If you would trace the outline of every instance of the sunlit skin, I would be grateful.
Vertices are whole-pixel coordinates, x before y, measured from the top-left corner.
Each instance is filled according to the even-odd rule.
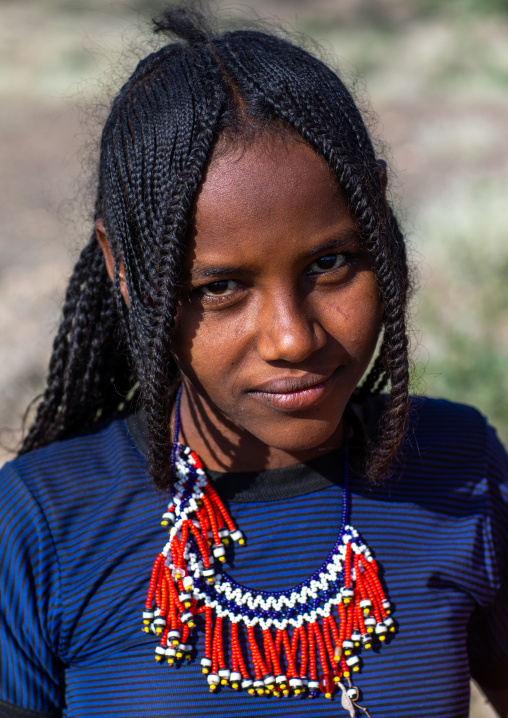
[[[182,423],[185,441],[196,450],[210,468],[242,471],[279,467],[309,459],[341,445],[343,437],[342,415],[347,402],[370,362],[380,329],[382,313],[377,284],[366,254],[359,248],[355,226],[341,191],[324,160],[303,143],[264,136],[243,150],[223,155],[210,165],[196,202],[192,239],[187,257],[186,280],[179,306],[172,350],[183,377]]]
[[[366,369],[373,352],[382,321],[382,307],[367,256],[358,247],[354,226],[344,199],[324,161],[304,144],[264,137],[242,152],[225,154],[211,164],[198,196],[186,267],[187,283],[181,296],[173,347],[183,378],[182,422],[184,439],[211,469],[244,471],[287,466],[329,451],[343,443],[343,408]],[[501,716],[508,716],[508,689],[482,688]],[[114,263],[102,220],[96,221],[96,236],[103,250],[109,276],[113,281]],[[293,389],[324,380],[324,384],[307,392],[280,392],[269,396],[277,382],[293,384]],[[129,299],[122,264],[118,283],[127,306]],[[386,187],[385,165],[379,162],[382,185]]]
[[[246,149],[228,152],[211,162],[197,197],[172,348],[183,378],[182,417],[183,440],[195,450],[210,469],[244,471],[282,467],[308,460],[343,444],[342,412],[370,362],[381,327],[382,311],[376,280],[367,255],[359,247],[355,224],[348,211],[346,201],[325,161],[304,143],[267,135],[254,140]],[[113,273],[113,262],[101,221],[97,222],[97,235],[104,251],[110,277]],[[120,267],[120,289],[128,304],[128,294]]]

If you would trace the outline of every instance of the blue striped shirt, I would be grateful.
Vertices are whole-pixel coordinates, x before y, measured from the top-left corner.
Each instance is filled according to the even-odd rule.
[[[343,714],[339,700],[257,698],[227,688],[212,696],[200,671],[203,636],[197,636],[197,658],[177,669],[154,663],[155,640],[140,632],[140,620],[153,560],[166,539],[159,520],[168,500],[151,485],[144,457],[121,415],[79,436],[27,454],[4,466],[0,473],[0,523],[2,530],[0,613],[1,667],[0,716],[49,715],[75,718],[184,716],[334,716]],[[449,718],[467,717],[470,673],[492,687],[506,686],[508,672],[508,457],[492,430],[476,410],[444,401],[418,399],[413,401],[412,418],[402,462],[386,486],[370,488],[353,476],[351,521],[379,560],[400,631],[388,645],[365,654],[364,669],[355,681],[373,718],[445,716]],[[228,501],[233,518],[248,538],[247,546],[236,549],[234,565],[227,570],[239,583],[271,590],[287,589],[305,579],[321,564],[335,540],[341,518],[341,451],[303,465],[250,475],[238,477],[212,475],[219,493]],[[249,485],[258,482],[260,490],[249,494]]]

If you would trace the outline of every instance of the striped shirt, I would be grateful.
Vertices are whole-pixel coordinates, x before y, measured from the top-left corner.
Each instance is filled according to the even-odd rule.
[[[155,640],[140,632],[140,620],[153,560],[166,540],[159,521],[168,499],[152,486],[143,452],[143,438],[131,420],[118,416],[80,436],[54,444],[18,458],[0,470],[0,523],[2,530],[0,613],[0,717],[17,718],[153,717],[322,716],[345,715],[338,700],[258,698],[226,688],[211,696],[200,668],[204,637],[198,632],[195,659],[177,669],[154,662]],[[391,643],[364,655],[364,668],[355,681],[373,718],[445,716],[467,718],[471,673],[485,685],[504,688],[508,679],[508,459],[493,430],[476,410],[443,401],[415,399],[402,463],[385,486],[372,488],[353,475],[351,522],[362,535],[380,564],[399,630]],[[338,535],[342,501],[342,454],[340,450],[301,465],[253,474],[212,474],[213,482],[248,540],[227,571],[242,585],[282,591],[302,581],[322,563]]]

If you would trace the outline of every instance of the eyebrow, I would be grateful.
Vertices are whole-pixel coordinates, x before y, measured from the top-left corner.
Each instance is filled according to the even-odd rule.
[[[359,241],[358,234],[353,229],[352,231],[345,233],[340,237],[336,237],[323,244],[309,250],[306,254],[309,258],[326,251],[346,248],[353,243],[358,245]]]
[[[224,278],[225,276],[238,274],[238,273],[246,270],[242,265],[225,265],[213,267],[204,266],[199,268],[199,265],[192,269],[191,276],[192,280]],[[322,244],[312,248],[307,251],[304,256],[310,259],[321,253],[333,250],[339,250],[348,246],[353,243],[358,244],[358,234],[353,230],[340,237],[336,237]]]
[[[192,269],[192,279],[196,280],[197,279],[224,277],[224,275],[230,275],[235,274],[244,269],[242,266],[238,265],[231,266],[207,267]]]

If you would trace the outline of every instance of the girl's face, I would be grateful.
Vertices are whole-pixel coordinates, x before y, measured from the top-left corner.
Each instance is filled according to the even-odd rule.
[[[196,201],[193,235],[189,247],[184,288],[181,295],[173,343],[174,355],[183,377],[182,425],[185,439],[202,457],[210,468],[243,470],[275,467],[301,461],[338,446],[342,440],[342,415],[347,402],[365,371],[372,356],[381,325],[382,311],[377,285],[367,254],[359,248],[356,229],[345,199],[325,161],[303,142],[262,136],[245,149],[225,154],[211,163]]]

